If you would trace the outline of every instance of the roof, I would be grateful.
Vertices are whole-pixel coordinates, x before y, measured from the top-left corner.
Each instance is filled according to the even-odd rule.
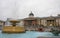
[[[27,17],[29,18],[24,18],[24,20],[35,20],[37,18],[33,17],[35,18],[31,18]]]
[[[50,20],[48,19],[54,20],[56,18],[60,18],[60,16],[50,16],[48,17],[29,17],[22,19],[25,20],[30,20],[41,19],[45,19]]]

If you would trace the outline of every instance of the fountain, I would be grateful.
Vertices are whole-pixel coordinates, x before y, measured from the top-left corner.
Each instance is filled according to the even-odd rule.
[[[3,26],[2,32],[5,33],[18,33],[25,32],[25,31],[24,27],[17,26],[17,24],[21,21],[17,20],[12,20],[8,21],[10,22],[12,26]]]

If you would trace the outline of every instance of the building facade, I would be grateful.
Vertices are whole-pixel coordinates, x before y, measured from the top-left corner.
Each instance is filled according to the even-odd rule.
[[[42,26],[60,26],[60,14],[56,16],[43,17],[42,18],[38,17],[34,17],[34,14],[31,12],[29,15],[29,17],[23,19],[24,25],[26,28],[26,29],[30,30],[29,29],[37,30],[36,29],[41,27]]]
[[[24,25],[37,25],[50,26],[60,26],[60,15],[53,17],[55,16],[45,17],[41,17],[43,18],[38,17],[34,17],[34,13],[33,15],[32,11],[29,15],[29,17],[23,19],[24,21]]]

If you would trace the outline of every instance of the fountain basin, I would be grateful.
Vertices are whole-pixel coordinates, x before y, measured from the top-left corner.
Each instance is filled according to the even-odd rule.
[[[4,26],[2,30],[3,33],[18,33],[25,32],[25,31],[24,27],[16,26]]]

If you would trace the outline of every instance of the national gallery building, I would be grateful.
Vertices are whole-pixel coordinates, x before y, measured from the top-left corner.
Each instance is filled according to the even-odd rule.
[[[23,21],[24,21],[24,25],[37,25],[50,26],[60,26],[60,14],[58,14],[58,15],[54,17],[55,16],[45,17],[41,17],[43,18],[38,17],[34,17],[34,14],[32,12],[30,13],[28,18],[24,18]]]
[[[30,16],[19,21],[23,21],[23,26],[24,26],[26,30],[38,30],[39,28],[43,28],[44,30],[49,31],[53,28],[53,29],[60,29],[59,26],[60,28],[60,14],[58,14],[58,15],[54,17],[55,16],[45,17],[34,17],[34,13],[33,15],[32,11],[29,15]],[[55,28],[55,27],[56,27],[57,28]]]

